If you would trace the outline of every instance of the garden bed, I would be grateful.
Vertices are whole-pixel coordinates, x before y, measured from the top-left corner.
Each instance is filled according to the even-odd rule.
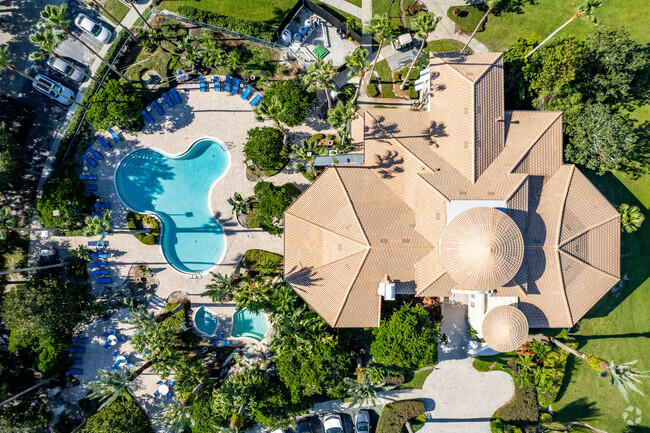
[[[158,243],[160,232],[160,225],[156,218],[150,215],[145,215],[129,212],[127,215],[127,225],[130,231],[134,231],[150,229],[151,233],[137,233],[133,235],[141,242],[146,245],[154,245]]]

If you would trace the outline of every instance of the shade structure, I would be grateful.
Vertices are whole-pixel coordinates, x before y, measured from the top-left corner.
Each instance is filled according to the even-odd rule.
[[[486,342],[491,348],[500,352],[510,352],[520,347],[525,343],[529,328],[527,319],[523,313],[516,307],[509,305],[497,307],[489,311],[484,318],[482,325],[482,335]]]
[[[442,231],[440,239],[440,258],[442,264],[454,281],[464,289],[473,290],[488,290],[498,288],[506,284],[515,276],[521,265],[524,255],[524,242],[522,234],[514,221],[505,213],[498,209],[485,207],[476,207],[464,211],[455,217]]]

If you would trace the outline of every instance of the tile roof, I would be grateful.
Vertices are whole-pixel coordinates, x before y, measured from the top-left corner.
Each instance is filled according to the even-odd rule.
[[[620,231],[618,213],[575,166],[562,163],[562,112],[505,111],[503,104],[503,66],[501,53],[460,54],[440,53],[430,56],[430,92],[431,108],[430,112],[373,108],[365,110],[351,125],[353,141],[363,143],[365,163],[328,167],[285,213],[285,279],[332,326],[347,327],[379,326],[382,297],[376,291],[387,274],[396,284],[396,293],[420,296],[449,296],[452,290],[476,289],[471,283],[453,280],[453,268],[446,269],[441,258],[441,236],[446,225],[446,204],[452,200],[499,200],[507,203],[507,216],[523,240],[523,255],[505,283],[489,296],[515,296],[531,327],[571,327],[620,279]],[[462,231],[469,233],[482,227],[480,221]]]

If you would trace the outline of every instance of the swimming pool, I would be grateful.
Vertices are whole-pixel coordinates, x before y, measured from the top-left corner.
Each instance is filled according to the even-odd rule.
[[[115,178],[117,191],[125,204],[137,212],[154,212],[162,221],[161,246],[166,259],[173,267],[182,272],[193,273],[205,271],[220,261],[225,248],[225,236],[221,226],[212,216],[209,206],[210,187],[225,173],[229,166],[229,155],[215,139],[203,138],[194,142],[186,153],[177,157],[170,157],[151,149],[136,150],[123,159],[116,170]]]
[[[194,323],[196,328],[202,333],[209,337],[213,336],[216,332],[218,327],[218,317],[204,307],[199,307],[196,311],[194,315]]]
[[[245,337],[253,339],[259,342],[263,339],[268,329],[268,323],[265,315],[261,313],[252,313],[246,308],[236,311],[233,316],[233,326],[231,334],[232,338],[238,338]]]

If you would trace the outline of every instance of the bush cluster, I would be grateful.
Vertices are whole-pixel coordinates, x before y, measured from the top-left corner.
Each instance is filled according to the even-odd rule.
[[[539,412],[535,385],[533,385],[523,388],[515,385],[515,396],[510,402],[500,408],[495,412],[494,416],[507,423],[513,423],[521,426],[528,425],[534,425],[538,422]]]
[[[369,97],[376,97],[380,94],[379,93],[376,83],[376,79],[373,79],[366,87],[366,92]]]
[[[129,212],[127,216],[127,226],[131,231],[140,230],[146,225],[151,229],[151,233],[135,234],[133,235],[145,245],[153,245],[157,243],[160,232],[160,227],[158,222],[154,217],[147,215],[143,215]]]
[[[186,18],[202,22],[214,26],[222,28],[268,41],[272,40],[274,33],[274,27],[265,22],[256,22],[240,19],[224,16],[214,13],[200,10],[190,6],[183,5],[178,8],[178,14]]]
[[[283,261],[283,257],[280,255],[266,251],[258,249],[249,249],[244,254],[244,259],[247,269],[254,269],[258,263],[265,260],[269,260],[281,265]]]
[[[390,403],[384,406],[379,419],[377,429],[377,433],[401,433],[404,425],[407,420],[422,415],[425,411],[425,407],[423,402],[418,400],[404,400]]]

